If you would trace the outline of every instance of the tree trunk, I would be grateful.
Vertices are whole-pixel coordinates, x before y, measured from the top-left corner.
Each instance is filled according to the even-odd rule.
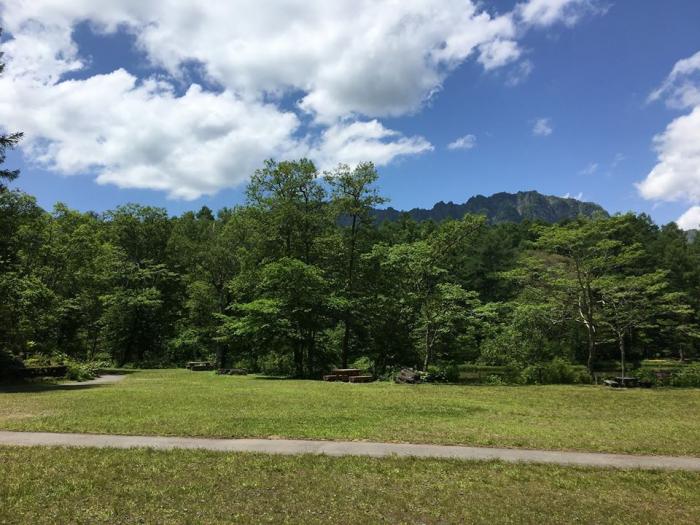
[[[307,341],[307,364],[306,362],[307,370],[307,377],[311,378],[314,377],[316,362],[316,347],[315,332],[311,331],[308,336]]]
[[[587,367],[589,373],[592,377],[594,372],[593,367],[594,358],[595,350],[595,339],[588,326],[587,325],[588,343],[588,352]]]
[[[619,347],[620,351],[621,363],[621,376],[624,384],[625,372],[625,350],[624,333],[620,333],[618,336]]]
[[[425,342],[425,356],[423,366],[423,371],[427,371],[429,365],[431,361],[432,345],[430,341],[430,330],[429,326],[426,327]]]
[[[350,327],[347,319],[344,319],[344,332],[342,344],[341,355],[341,368],[348,368],[348,351],[349,343]]]
[[[351,231],[350,248],[348,267],[347,292],[350,297],[352,295],[353,285],[353,279],[355,256],[356,235],[357,225],[357,215],[353,214],[352,219]],[[344,321],[344,333],[341,351],[341,368],[348,368],[348,356],[350,329],[350,324],[347,318],[348,314],[347,312]]]
[[[89,353],[89,358],[90,360],[94,359],[98,342],[99,332],[98,330],[94,330],[91,335],[91,347]]]
[[[303,343],[298,343],[295,347],[294,352],[295,375],[298,379],[303,377]]]
[[[224,345],[220,343],[216,343],[216,367],[220,369],[225,367],[225,352]]]

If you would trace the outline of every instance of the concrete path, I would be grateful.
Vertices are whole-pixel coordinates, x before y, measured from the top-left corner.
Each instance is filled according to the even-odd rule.
[[[0,431],[0,445],[31,446],[60,446],[73,447],[126,448],[143,447],[163,450],[178,449],[200,449],[231,452],[253,452],[290,455],[295,454],[322,454],[332,456],[360,456],[381,457],[390,456],[432,458],[446,458],[466,460],[499,460],[509,462],[522,462],[599,467],[681,470],[700,471],[700,457],[645,456],[557,451],[412,444],[271,439],[217,439],[147,436],[136,436]]]
[[[85,381],[78,382],[64,383],[64,385],[96,385],[117,383],[125,379],[128,376],[125,374],[106,374],[98,377],[94,379]]]

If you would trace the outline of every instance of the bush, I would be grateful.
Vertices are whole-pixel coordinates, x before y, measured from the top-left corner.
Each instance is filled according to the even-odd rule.
[[[80,363],[74,360],[70,360],[64,363],[67,367],[67,372],[65,378],[76,381],[84,381],[94,379],[98,373],[98,369],[96,365],[92,363]]]
[[[498,375],[493,374],[488,376],[484,379],[484,384],[495,386],[500,386],[508,384],[500,375]]]
[[[436,364],[438,365],[429,366],[425,380],[426,382],[441,383],[455,383],[459,381],[460,377],[460,371],[458,366],[453,364]]]
[[[587,373],[576,367],[569,362],[558,357],[547,363],[538,364],[529,366],[522,371],[521,376],[521,381],[526,384],[569,384],[586,383],[590,381]]]
[[[13,355],[8,351],[0,349],[0,379],[8,377],[14,377],[13,370],[24,368],[24,364],[21,359]]]
[[[700,387],[700,363],[680,365],[676,362],[674,367],[651,368],[644,366],[632,372],[633,376],[638,378],[640,382],[646,383],[655,386],[692,387]]]
[[[672,374],[668,373],[661,374],[659,370],[645,367],[641,367],[631,372],[630,375],[637,378],[640,383],[655,386],[669,386]]]
[[[350,367],[358,369],[364,372],[369,372],[374,368],[374,364],[368,357],[364,356],[359,358],[352,363]]]
[[[98,375],[98,363],[88,362],[86,363],[78,361],[63,353],[58,352],[49,355],[41,354],[37,354],[24,361],[26,365],[32,367],[44,367],[65,365],[67,368],[66,378],[70,380],[79,381],[83,381],[93,379]]]
[[[270,352],[265,354],[258,359],[258,366],[261,373],[265,375],[274,376],[293,376],[295,372],[293,360],[291,356],[283,354],[278,354],[274,352]]]
[[[516,365],[512,364],[499,366],[476,364],[467,364],[459,366],[460,376],[460,382],[467,383],[487,383],[487,379],[491,376],[500,378],[499,384],[516,384],[522,382],[520,377],[522,369]]]
[[[676,371],[671,378],[670,382],[672,386],[679,387],[700,387],[700,363],[693,363],[682,368]]]

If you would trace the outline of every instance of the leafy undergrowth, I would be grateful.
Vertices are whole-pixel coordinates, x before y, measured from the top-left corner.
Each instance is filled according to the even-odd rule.
[[[119,384],[74,386],[60,385],[32,386],[22,391],[8,389],[0,394],[0,429],[8,430],[221,437],[277,437],[451,444],[700,456],[700,389],[644,389],[616,390],[593,386],[507,386],[399,385],[388,383],[352,384],[226,376],[180,370],[136,371]]]
[[[30,448],[0,448],[0,523],[306,523],[675,523],[695,523],[700,512],[700,473],[605,470],[482,462],[407,459],[333,458],[318,456],[280,456],[179,450],[166,452],[145,450]]]

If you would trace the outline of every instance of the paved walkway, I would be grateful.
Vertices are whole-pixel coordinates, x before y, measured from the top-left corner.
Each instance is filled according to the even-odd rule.
[[[645,456],[538,450],[489,448],[412,444],[271,439],[217,439],[147,436],[136,436],[0,431],[0,445],[134,448],[139,447],[167,450],[174,449],[200,449],[233,452],[254,452],[276,454],[322,454],[332,456],[362,456],[379,457],[390,456],[432,458],[448,458],[466,460],[499,460],[509,462],[522,462],[601,467],[682,470],[700,471],[700,457]]]
[[[125,379],[128,376],[124,374],[105,374],[91,380],[77,382],[63,383],[64,386],[79,385],[93,385],[108,384],[117,383]]]

